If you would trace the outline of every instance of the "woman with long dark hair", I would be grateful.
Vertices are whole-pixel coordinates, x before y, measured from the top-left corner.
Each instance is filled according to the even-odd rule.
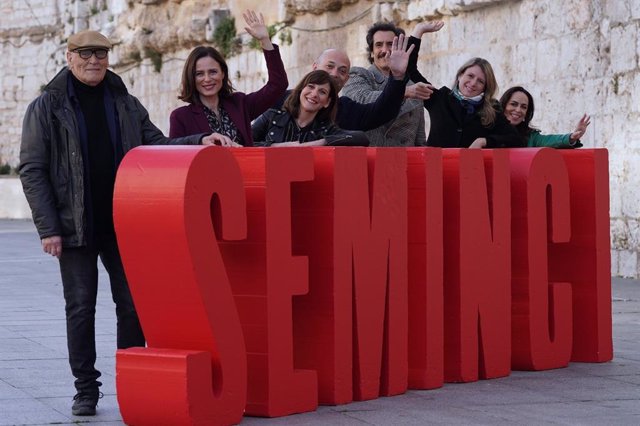
[[[507,119],[516,130],[528,147],[578,148],[582,146],[580,139],[584,134],[590,123],[590,117],[586,114],[580,119],[573,132],[565,134],[543,134],[537,129],[531,126],[530,123],[533,118],[535,109],[533,97],[527,90],[520,86],[514,86],[507,90],[501,97],[500,102],[504,114]]]
[[[292,91],[285,101],[282,109],[271,109],[256,119],[252,126],[253,138],[259,146],[312,146],[335,145],[368,145],[368,140],[362,131],[348,131],[338,128],[335,123],[337,107],[338,90],[334,80],[326,71],[316,70],[307,74]]]
[[[268,69],[268,81],[259,91],[251,93],[234,92],[229,76],[228,67],[222,55],[214,47],[202,46],[195,47],[188,57],[184,67],[179,98],[189,104],[171,111],[169,136],[176,137],[202,133],[212,134],[218,144],[225,146],[253,146],[250,123],[283,96],[288,85],[287,75],[277,45],[272,45],[262,14],[258,17],[254,11],[247,11],[243,16],[247,24],[246,31],[261,43]]]

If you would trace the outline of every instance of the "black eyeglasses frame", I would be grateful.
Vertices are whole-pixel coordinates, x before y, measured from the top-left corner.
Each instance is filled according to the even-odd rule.
[[[102,48],[80,48],[73,51],[78,54],[80,58],[86,60],[90,59],[94,54],[97,59],[105,59],[108,55],[108,49]],[[89,54],[87,57],[87,52]]]

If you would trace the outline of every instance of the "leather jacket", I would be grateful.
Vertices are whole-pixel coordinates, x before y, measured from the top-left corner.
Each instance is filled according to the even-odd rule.
[[[300,135],[300,142],[307,142],[322,139],[326,139],[326,145],[333,146],[368,146],[369,142],[364,132],[358,131],[349,131],[340,128],[330,121],[324,121],[315,119],[310,125],[304,129]],[[270,109],[257,118],[252,125],[252,131],[255,146],[269,146],[274,143],[287,142],[287,129],[294,119],[287,111],[276,109]]]
[[[79,128],[74,106],[69,96],[69,69],[65,67],[47,85],[40,96],[29,105],[24,117],[21,142],[19,171],[25,195],[31,208],[34,222],[41,239],[52,236],[62,236],[63,247],[79,247],[87,244],[87,226],[85,170]],[[111,71],[107,71],[105,82],[114,102],[117,127],[116,132],[124,154],[136,146],[151,144],[199,144],[203,134],[183,138],[169,139],[150,121],[148,113],[137,98],[129,94],[121,78]]]

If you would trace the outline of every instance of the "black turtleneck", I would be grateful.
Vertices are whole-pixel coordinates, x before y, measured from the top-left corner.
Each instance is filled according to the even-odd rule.
[[[84,158],[89,161],[85,169],[88,175],[88,189],[90,196],[87,200],[91,202],[91,213],[88,217],[93,219],[90,224],[95,242],[100,241],[102,235],[114,235],[113,214],[113,193],[116,169],[114,155],[114,150],[109,131],[105,108],[104,95],[105,86],[104,81],[96,86],[89,86],[81,82],[74,77],[73,82],[75,93],[79,102],[87,131],[87,151]]]

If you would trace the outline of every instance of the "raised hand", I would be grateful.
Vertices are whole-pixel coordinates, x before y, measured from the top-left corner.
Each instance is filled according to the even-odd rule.
[[[268,50],[274,49],[272,44],[269,36],[268,29],[264,22],[264,18],[262,14],[258,15],[252,10],[248,10],[243,13],[243,17],[247,25],[245,29],[253,38],[260,41],[263,49]]]
[[[407,50],[408,38],[403,35],[405,34],[401,34],[393,39],[391,51],[387,53],[387,56],[390,72],[393,77],[397,79],[403,79],[406,72],[410,54],[416,46],[412,44]]]
[[[425,21],[417,24],[414,28],[411,35],[416,38],[421,38],[423,34],[432,32],[436,32],[440,30],[444,25],[444,21]]]
[[[584,114],[582,118],[581,118],[576,126],[575,130],[571,133],[570,138],[571,141],[574,142],[578,140],[583,136],[586,131],[586,130],[590,123],[590,116],[586,114]]]

